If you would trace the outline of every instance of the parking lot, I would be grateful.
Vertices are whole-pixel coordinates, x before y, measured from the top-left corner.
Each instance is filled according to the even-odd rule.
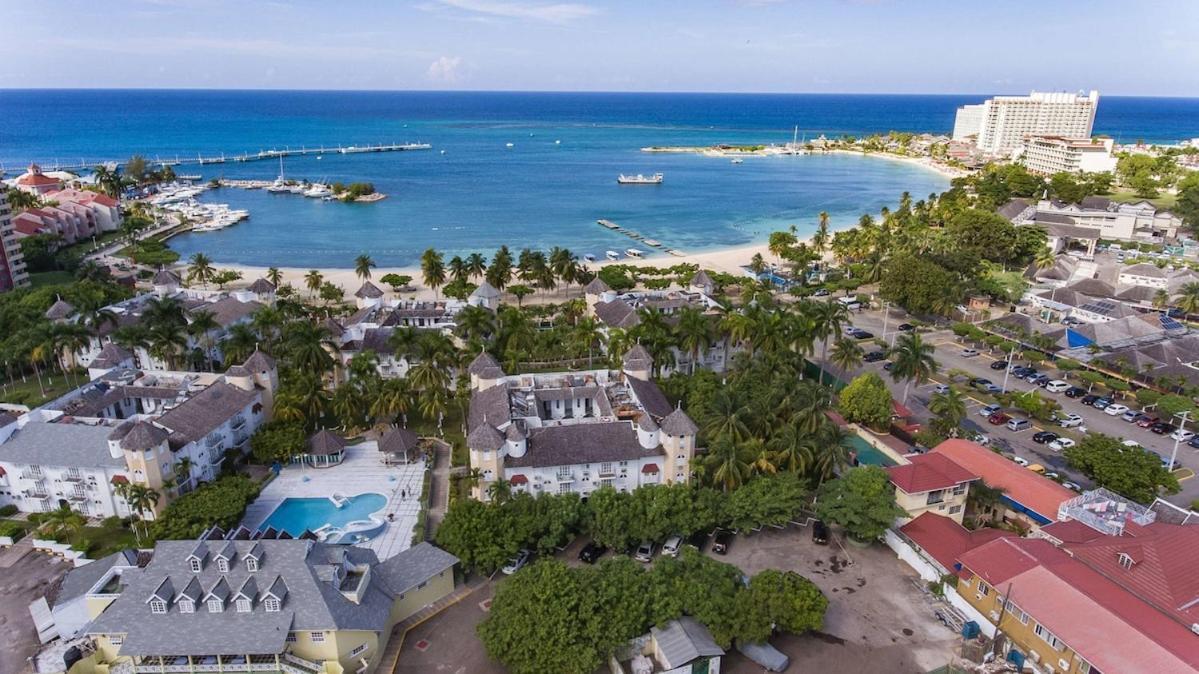
[[[1002,425],[992,425],[976,412],[993,400],[968,386],[968,382],[959,382],[955,385],[969,397],[969,414],[964,425],[984,433],[1002,449],[1031,463],[1037,463],[1086,488],[1092,485],[1086,478],[1066,467],[1064,458],[1046,445],[1032,442],[1033,435],[1042,430],[1049,430],[1076,440],[1084,436],[1078,429],[1065,430],[1057,426],[1034,421],[1030,429],[1014,433]],[[936,346],[935,357],[940,366],[940,372],[929,385],[911,391],[907,406],[923,421],[932,417],[926,406],[936,384],[947,381],[946,372],[959,369],[973,377],[985,378],[1002,388],[1004,371],[990,369],[991,363],[1007,354],[989,353],[984,347],[978,356],[963,357],[965,348],[948,329],[922,332],[925,341]],[[1057,401],[1062,407],[1062,415],[1073,413],[1082,417],[1085,429],[1119,438],[1132,440],[1168,459],[1175,443],[1168,435],[1159,435],[1079,402],[1060,393],[1054,394],[1016,377],[1008,377],[1007,390],[1025,391],[1037,389],[1043,396]],[[1189,476],[1199,469],[1199,451],[1181,442],[1178,451],[1178,463],[1187,470],[1180,474],[1182,491],[1168,499],[1186,506],[1199,497],[1199,481]],[[877,338],[883,335],[883,311],[868,311],[853,315],[853,324],[873,332]],[[883,369],[884,361],[862,365],[856,373],[872,369],[884,377],[898,400],[903,394],[903,383],[894,383]],[[889,343],[906,316],[899,309],[891,309],[886,338]],[[1129,395],[1127,400],[1117,400],[1133,409],[1139,408]],[[1076,376],[1070,383],[1085,386]],[[875,347],[864,343],[867,352]]]
[[[62,578],[71,567],[69,563],[59,558],[33,551],[29,544],[19,544],[0,551],[0,641],[5,645],[0,656],[0,674],[14,674],[33,671],[26,659],[35,655],[40,646],[34,624],[28,607],[31,602],[45,595],[48,589]]]

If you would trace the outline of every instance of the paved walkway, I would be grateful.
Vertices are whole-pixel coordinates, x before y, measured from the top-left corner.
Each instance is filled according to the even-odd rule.
[[[426,538],[431,539],[442,521],[448,508],[450,463],[451,461],[452,447],[437,440],[434,444],[434,456],[432,476],[430,485],[429,504],[426,520]]]
[[[469,596],[488,582],[488,578],[478,578],[468,583],[460,586],[453,592],[432,604],[426,606],[411,616],[397,624],[393,627],[387,646],[382,656],[381,665],[378,671],[381,674],[389,673],[395,670],[408,631]]]

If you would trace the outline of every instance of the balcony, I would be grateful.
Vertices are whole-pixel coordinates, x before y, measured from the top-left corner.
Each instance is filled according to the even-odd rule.
[[[246,422],[245,417],[238,416],[234,417],[231,423],[231,427],[234,431],[241,430],[245,426]]]
[[[66,497],[69,501],[76,502],[84,502],[88,500],[87,494],[82,490],[76,490],[66,495]]]
[[[198,672],[278,672],[285,671],[285,666],[276,655],[251,655],[248,659],[244,656],[192,656],[189,660],[187,656],[148,657],[136,658],[132,670],[137,674],[191,673]],[[314,672],[321,671],[319,666]]]
[[[31,467],[22,471],[20,474],[21,479],[35,480],[39,481],[44,479],[44,475],[39,467]]]
[[[33,486],[22,491],[22,493],[26,498],[35,499],[45,499],[49,497],[49,493],[43,483],[39,482]]]
[[[81,482],[86,479],[85,475],[76,470],[66,472],[62,476],[62,480],[69,482]]]

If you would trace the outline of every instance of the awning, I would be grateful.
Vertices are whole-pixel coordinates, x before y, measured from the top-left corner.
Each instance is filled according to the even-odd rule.
[[[509,483],[512,485],[523,485],[528,483],[526,476],[522,474],[515,474],[510,478]]]
[[[129,484],[128,478],[123,475],[114,475],[110,481],[113,484]]]
[[[643,474],[656,474],[660,471],[657,465],[653,463],[650,463],[643,466],[642,471]]]

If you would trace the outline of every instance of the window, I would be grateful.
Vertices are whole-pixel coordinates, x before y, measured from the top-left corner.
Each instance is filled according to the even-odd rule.
[[[223,602],[218,598],[212,598],[207,601],[208,612],[213,613],[223,613]]]
[[[428,585],[427,581],[419,584],[418,585],[416,589],[418,590],[422,589]]]
[[[242,613],[246,613],[252,611],[252,603],[250,599],[242,597],[236,600],[236,608],[237,612]]]
[[[601,464],[600,471],[599,471],[601,475],[606,475],[614,473],[614,466],[612,462],[605,462]]]
[[[1020,608],[1011,601],[1007,601],[1005,605],[1005,609],[1024,625],[1027,625],[1029,619],[1027,614],[1023,612]]]
[[[258,569],[258,560],[253,557],[249,557],[245,560],[247,571],[250,572],[256,572]]]
[[[944,501],[944,490],[936,490],[928,492],[926,505],[931,505],[938,504]]]
[[[194,613],[195,608],[195,604],[189,599],[181,599],[177,604],[180,613]]]
[[[562,482],[558,484],[558,489],[559,493],[571,493],[571,484],[568,482]]]
[[[949,512],[951,514],[955,514],[961,511],[963,506],[959,505],[955,505],[950,507]]]
[[[352,649],[350,653],[350,657],[354,657],[359,655],[367,650],[368,644],[364,643]]]
[[[200,559],[193,557],[189,560],[190,569],[193,573],[197,573],[201,572],[202,568],[202,564]]]
[[[1065,645],[1051,632],[1039,623],[1036,623],[1034,630],[1035,634],[1056,650],[1060,651]]]
[[[1091,674],[1092,670],[1092,666],[1089,662],[1079,659],[1078,670],[1080,674]]]
[[[571,478],[572,471],[570,466],[562,466],[557,468],[557,478],[560,480],[567,480]]]
[[[293,643],[297,642],[297,635],[293,632],[289,632],[286,637],[286,642]]]
[[[967,489],[967,485],[964,483],[955,486],[952,493],[955,495],[961,495],[965,493]]]
[[[978,591],[980,596],[988,596],[990,593],[990,587],[984,582],[980,581],[979,585],[979,589]]]
[[[1124,553],[1120,553],[1118,557],[1118,562],[1120,566],[1126,570],[1131,568],[1133,564],[1133,560],[1130,555]]]
[[[325,636],[324,632],[312,632],[310,635],[310,641],[313,643],[325,643]]]
[[[165,601],[156,598],[150,601],[150,609],[153,614],[163,614],[167,613],[167,605]]]
[[[218,571],[221,573],[228,573],[229,569],[229,564],[227,559],[223,558],[218,558],[217,563]]]
[[[108,638],[111,645],[119,647],[123,644],[123,635],[115,634],[109,634]]]

